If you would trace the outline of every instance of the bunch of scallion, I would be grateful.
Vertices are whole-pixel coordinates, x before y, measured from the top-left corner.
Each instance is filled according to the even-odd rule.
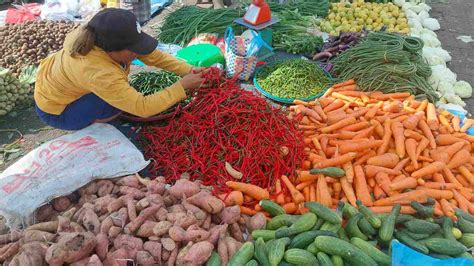
[[[421,39],[414,37],[405,37],[395,34],[380,32],[375,33],[371,33],[358,44],[342,53],[330,62],[334,65],[332,72],[337,77],[342,80],[355,79],[360,90],[367,91],[381,91],[385,93],[400,92],[409,92],[417,96],[417,98],[426,98],[432,102],[438,101],[438,96],[426,80],[431,74],[431,68],[423,59],[421,55],[423,44]]]

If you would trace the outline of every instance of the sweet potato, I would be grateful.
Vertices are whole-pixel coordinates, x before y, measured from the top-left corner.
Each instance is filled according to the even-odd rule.
[[[107,218],[102,221],[100,228],[100,232],[103,233],[108,233],[111,227],[115,225],[114,224],[112,217],[111,219],[111,215],[110,214]]]
[[[179,220],[187,218],[186,217],[186,213],[182,212],[178,212],[180,213],[168,213],[166,216],[166,220],[172,223],[174,223]]]
[[[172,226],[169,230],[169,232],[168,233],[171,239],[177,242],[181,242],[185,240],[186,238],[186,232],[183,228],[176,226]]]
[[[125,248],[121,248],[111,253],[109,252],[106,259],[103,263],[104,266],[126,266],[129,264],[126,262],[133,262],[132,256],[129,254],[129,250]]]
[[[126,203],[128,199],[130,196],[126,195],[113,200],[109,203],[107,207],[107,211],[110,213],[117,211],[123,207],[126,206]]]
[[[36,221],[39,222],[51,221],[53,216],[57,213],[53,208],[51,204],[45,204],[37,209],[35,215]]]
[[[144,238],[147,238],[154,235],[153,229],[157,223],[158,222],[151,221],[147,220],[149,221],[146,221],[141,225],[136,234],[136,236]]]
[[[123,195],[132,196],[134,199],[139,200],[145,197],[146,195],[144,192],[136,188],[132,187],[125,186],[121,186],[119,192],[119,194]]]
[[[148,183],[147,188],[148,193],[154,194],[158,194],[160,195],[164,193],[166,189],[166,183],[162,182],[159,181],[155,179]]]
[[[252,216],[249,220],[248,228],[250,231],[251,232],[254,230],[260,229],[264,229],[266,226],[266,218],[264,214],[260,212],[258,212],[258,213]]]
[[[103,266],[103,264],[99,257],[95,254],[93,255],[89,258],[89,262],[88,262],[87,266]]]
[[[149,205],[150,207],[150,203],[147,198],[144,198],[142,199],[137,202],[135,207],[136,211],[140,211],[148,207]]]
[[[61,236],[58,242],[54,244],[49,247],[46,253],[46,261],[51,265],[61,265],[65,263],[71,263],[82,259],[90,255],[93,251],[95,247],[96,243],[96,239],[93,233],[87,232],[81,233],[66,233]]]
[[[144,243],[143,248],[144,250],[149,252],[154,258],[157,262],[161,261],[161,254],[162,246],[160,242],[152,241],[148,241]]]
[[[225,238],[224,236],[220,236],[218,242],[217,250],[219,255],[221,258],[222,264],[220,265],[227,265],[227,263],[229,259],[229,255],[227,247]]]
[[[46,266],[47,264],[45,260],[45,255],[48,248],[47,244],[43,242],[31,242],[22,245],[19,250],[19,253],[15,257],[10,263],[9,266]]]
[[[167,234],[168,234],[169,229],[174,225],[171,222],[167,221],[161,221],[159,222],[154,224],[154,226],[152,229],[152,233],[157,236],[161,236]]]
[[[227,249],[229,259],[230,258],[232,258],[236,251],[240,248],[241,244],[241,243],[235,240],[235,239],[231,237],[227,237],[225,238],[225,242]]]
[[[171,254],[171,252],[164,249],[162,251],[162,261],[165,262],[168,260]]]
[[[62,212],[68,209],[71,205],[70,199],[64,196],[63,196],[55,199],[53,199],[52,203],[53,209],[59,212]]]
[[[214,214],[218,213],[222,211],[224,207],[224,203],[221,200],[207,192],[202,191],[198,193],[187,199],[190,203],[205,210],[206,212]]]
[[[138,217],[125,226],[124,231],[125,233],[130,234],[136,231],[149,217],[154,216],[152,215],[162,207],[158,205],[153,205],[141,211]]]
[[[98,186],[96,182],[91,182],[89,183],[83,187],[79,189],[79,193],[81,196],[88,195],[92,195],[97,193],[98,191]]]
[[[169,194],[167,195],[166,196],[166,192],[165,195],[162,197],[164,205],[167,207],[171,207],[172,206],[176,203],[177,199],[173,196]]]
[[[135,188],[140,189],[141,185],[137,179],[135,175],[131,175],[120,178],[116,183],[116,185],[122,186],[126,186]]]
[[[236,240],[240,242],[245,242],[244,237],[240,227],[238,223],[235,223],[230,225],[230,232],[232,237]]]
[[[122,208],[113,216],[111,214],[111,217],[115,226],[122,227],[122,228],[127,224],[128,220],[128,211],[126,207]]]
[[[17,240],[17,242],[10,243],[0,248],[0,262],[3,262],[8,259],[12,257],[16,254],[17,254],[20,248],[20,244]]]
[[[88,263],[90,259],[90,257],[85,258],[83,259],[70,264],[69,266],[87,266]]]
[[[171,213],[186,213],[187,211],[182,204],[174,204],[174,205],[167,208],[168,212]]]
[[[165,250],[172,251],[176,248],[176,244],[174,240],[170,238],[162,238],[161,241],[162,246]]]
[[[194,229],[190,230],[187,230],[186,233],[186,241],[190,241],[195,242],[206,240],[210,237],[210,232],[202,229]]]
[[[143,249],[143,241],[139,238],[128,235],[123,234],[118,236],[117,236],[114,241],[114,245],[115,249],[125,248],[130,250],[134,250],[138,251]]]
[[[188,242],[187,245],[180,249],[177,256],[175,264],[177,266],[186,266],[187,264],[185,261],[185,257],[188,252],[193,244],[192,242]],[[195,265],[197,265],[196,263]]]
[[[185,214],[184,218],[176,220],[174,224],[183,228],[186,229],[190,226],[193,225],[197,225],[198,221],[191,211],[189,211]]]
[[[212,243],[214,245],[216,245],[221,235],[225,235],[226,230],[227,232],[228,224],[224,224],[222,225],[217,225],[210,229],[210,235],[208,239],[208,241]]]
[[[61,216],[62,216],[70,220],[72,219],[77,210],[77,208],[75,207],[73,207],[68,210],[62,213]]]
[[[194,243],[184,257],[184,260],[189,263],[200,265],[204,264],[209,258],[214,248],[214,245],[209,242],[205,241]]]
[[[236,205],[228,207],[227,208],[226,206],[220,214],[220,217],[223,223],[230,224],[236,223],[239,221],[240,217],[240,207]]]
[[[108,234],[108,235],[110,238],[114,238],[116,237],[123,232],[122,228],[121,227],[113,226],[109,229]]]
[[[103,233],[99,233],[97,236],[97,243],[95,248],[95,252],[100,259],[100,260],[104,260],[106,259],[109,248],[109,239],[107,235]]]
[[[98,187],[97,195],[100,197],[103,197],[107,195],[110,195],[113,190],[114,186],[114,184],[112,181],[108,180],[100,180],[96,182]]]
[[[98,197],[95,195],[90,195],[89,194],[81,196],[77,204],[77,206],[82,207],[84,204],[94,202]]]
[[[37,230],[41,231],[48,232],[52,233],[57,231],[59,222],[57,221],[48,221],[50,222],[46,222],[34,224],[30,226],[26,229],[26,231],[31,230]],[[0,243],[1,245],[1,241]]]
[[[196,194],[200,191],[200,189],[199,185],[186,179],[180,179],[176,181],[174,185],[169,188],[168,191],[170,194],[176,198],[181,198],[183,194],[188,198]]]
[[[209,230],[211,225],[212,219],[211,215],[207,215],[206,219],[203,222],[201,226],[204,229]]]
[[[85,212],[84,218],[83,218],[82,222],[87,231],[93,232],[94,234],[98,234],[100,231],[101,224],[97,215],[92,209],[87,209]]]
[[[159,209],[154,215],[155,219],[158,221],[166,221],[167,219],[167,217],[168,211],[163,207]]]
[[[149,252],[141,250],[142,251],[138,251],[136,257],[136,263],[137,265],[150,266],[156,265],[157,263],[154,258]]]
[[[136,206],[136,201],[131,199],[130,198],[127,202],[127,207],[129,220],[131,221],[135,219],[136,219],[137,215]]]
[[[7,234],[1,235],[0,236],[0,245],[4,245],[11,242],[15,242],[19,240],[23,235],[23,233],[16,231],[12,231],[12,232]]]
[[[199,220],[204,220],[207,216],[206,212],[205,212],[199,208],[200,207],[195,206],[187,201],[183,193],[183,196],[181,204],[184,208],[186,210],[192,212],[193,215]],[[239,210],[240,212],[240,209]]]
[[[82,220],[84,216],[87,209],[91,209],[92,210],[94,209],[94,205],[92,203],[88,202],[84,203],[74,215],[73,214],[72,220],[76,222],[82,222]]]
[[[55,234],[54,234],[47,232],[36,230],[29,230],[27,231],[26,231],[23,238],[22,237],[22,242],[25,243],[33,242],[37,241],[44,242],[50,242],[55,238]]]
[[[110,195],[105,195],[107,196],[101,197],[99,198],[94,201],[94,206],[93,210],[99,215],[103,215],[108,213],[108,206],[110,202],[114,200]]]
[[[166,263],[167,266],[174,266],[175,264],[176,259],[178,254],[178,248],[176,248],[172,251],[171,251],[170,255]]]

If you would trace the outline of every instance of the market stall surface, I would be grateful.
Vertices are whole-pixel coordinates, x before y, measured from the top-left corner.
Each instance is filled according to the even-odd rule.
[[[449,4],[437,3],[432,4],[433,10],[430,12],[432,17],[438,19],[441,25],[441,29],[437,32],[438,36],[441,41],[444,48],[449,51],[453,59],[448,65],[458,76],[458,80],[465,80],[474,85],[474,42],[466,43],[458,39],[459,36],[474,36],[474,17],[472,17],[472,11],[474,8],[474,2],[470,0],[452,0]],[[42,143],[67,133],[66,131],[48,128],[39,120],[32,108],[22,110],[18,110],[4,117],[0,117],[0,129],[16,129],[21,132],[24,136],[23,140],[16,146],[12,150],[14,154],[10,156],[10,159],[3,161],[0,157],[0,170],[1,172],[23,155]],[[153,18],[144,28],[145,32],[153,33],[152,28],[162,23],[164,17],[172,10],[176,9],[178,5],[174,4],[165,10],[159,15]],[[0,131],[0,145],[13,142],[19,135],[14,131]],[[474,113],[474,97],[466,100],[468,113]]]

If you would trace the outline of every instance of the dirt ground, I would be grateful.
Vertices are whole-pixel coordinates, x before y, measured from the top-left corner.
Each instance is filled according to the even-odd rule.
[[[474,1],[470,0],[451,0],[449,4],[437,3],[432,5],[431,16],[438,19],[441,25],[441,30],[437,31],[438,36],[442,43],[443,48],[450,52],[453,58],[449,65],[450,69],[457,73],[459,80],[465,80],[474,86],[474,43],[465,43],[456,38],[461,35],[474,36]],[[32,107],[24,110],[19,110],[11,114],[4,117],[0,117],[0,147],[4,144],[8,144],[13,142],[20,137],[19,132],[23,135],[21,141],[14,145],[9,145],[8,150],[0,150],[0,172],[17,160],[23,155],[42,143],[67,133],[66,131],[58,130],[47,127],[38,119]],[[144,31],[155,36],[154,28],[161,24],[164,17],[178,6],[173,4],[156,16],[144,27]],[[467,100],[467,109],[471,114],[474,110],[474,97]]]

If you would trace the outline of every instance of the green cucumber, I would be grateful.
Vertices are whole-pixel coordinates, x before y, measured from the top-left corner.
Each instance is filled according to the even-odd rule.
[[[432,235],[430,234],[419,234],[411,232],[406,229],[404,229],[400,230],[407,234],[412,238],[415,240],[420,240],[428,238]]]
[[[458,218],[461,217],[462,217],[467,220],[473,223],[474,223],[474,215],[471,215],[471,214],[464,211],[458,208],[455,208],[455,213]]]
[[[307,231],[311,230],[313,228],[317,221],[317,215],[313,213],[309,212],[305,214],[304,214],[289,227],[288,230],[289,236],[294,235]]]
[[[464,244],[467,248],[471,248],[474,247],[474,234],[470,233],[464,233],[459,240],[462,244]]]
[[[345,176],[345,172],[343,169],[336,167],[328,167],[324,168],[320,168],[322,169],[314,168],[310,170],[310,174],[314,175],[318,174],[322,174],[326,176],[335,177],[339,178]]]
[[[460,216],[457,222],[457,227],[464,233],[474,233],[474,223]]]
[[[263,238],[264,241],[268,241],[276,238],[276,231],[274,230],[258,229],[251,232],[253,239]]]
[[[408,221],[404,223],[404,226],[410,231],[416,233],[423,233],[432,234],[441,229],[441,228],[438,224],[418,219]]]
[[[251,242],[245,242],[237,251],[232,257],[229,261],[227,265],[230,266],[240,266],[244,265],[251,260],[254,255],[254,244]]]
[[[396,224],[402,224],[408,221],[415,220],[416,218],[410,215],[404,214],[399,214],[396,220]]]
[[[376,216],[368,207],[364,206],[360,200],[357,200],[356,202],[359,209],[359,212],[363,214],[365,218],[370,224],[373,228],[377,229],[381,227],[382,222],[381,219]]]
[[[206,264],[206,266],[221,266],[222,263],[221,258],[217,252],[213,251],[211,255]]]
[[[444,219],[442,226],[443,234],[444,238],[455,241],[456,239],[453,234],[452,230],[453,226],[453,222],[450,218],[446,217],[443,217]]]
[[[434,258],[441,259],[451,259],[452,257],[448,255],[436,253],[432,252],[434,253],[429,253],[429,257],[430,256]]]
[[[369,237],[371,237],[377,234],[377,232],[375,228],[369,223],[365,217],[362,217],[358,222],[358,226],[362,233],[363,233]]]
[[[329,208],[317,202],[306,202],[305,205],[310,211],[311,212],[315,214],[320,218],[324,219],[326,221],[334,224],[341,223],[342,221],[342,217],[341,217],[335,212]]]
[[[458,256],[460,258],[474,259],[473,254],[472,256],[469,252],[465,252]]]
[[[424,241],[425,244],[431,252],[433,252],[446,255],[454,256],[459,255],[467,251],[467,248],[462,244],[454,240],[452,240],[441,238],[431,238]]]
[[[344,266],[344,262],[341,256],[336,255],[332,255],[334,256],[331,256],[331,260],[332,260],[334,266]]]
[[[361,265],[366,266],[376,266],[377,264],[371,257],[367,255],[351,243],[345,241],[340,239],[328,236],[320,236],[315,239],[316,247],[323,252],[330,255],[336,255],[341,257],[345,260],[351,263],[351,265],[357,266]]]
[[[418,213],[416,213],[418,217],[425,218],[432,217],[433,215],[434,209],[432,205],[430,206],[425,206],[418,202],[414,201],[413,200],[410,204],[410,206]]]
[[[307,231],[299,234],[294,237],[291,242],[289,246],[290,250],[292,248],[297,248],[304,249],[315,240],[316,237],[321,235],[325,235],[337,237],[337,234],[334,233],[329,231],[315,230],[313,231]]]
[[[395,225],[396,219],[400,212],[401,207],[400,204],[395,204],[397,205],[394,205],[391,212],[390,211],[390,215],[383,219],[382,224],[379,231],[379,236],[382,241],[387,242],[391,240],[392,239]]]
[[[337,234],[339,238],[345,241],[350,242],[350,239],[348,235],[347,234],[345,229],[341,227],[338,231]]]
[[[395,238],[399,240],[401,242],[415,250],[424,254],[428,254],[429,252],[428,248],[422,243],[419,242],[409,236],[409,235],[402,231],[397,231],[393,234],[395,234]]]
[[[311,245],[307,245],[309,246],[305,249],[310,252],[314,255],[318,255],[316,254],[320,251],[317,248],[315,242],[314,244],[314,240],[313,243],[309,244]]]
[[[461,231],[457,228],[454,227],[450,230],[452,230],[452,233],[456,240],[459,240],[462,236],[463,235]]]
[[[321,227],[325,222],[323,219],[318,219],[315,225],[311,230],[319,230]]]
[[[279,263],[279,265],[277,266],[294,266],[296,265],[287,262],[283,260]]]
[[[351,238],[351,243],[357,247],[373,259],[380,265],[390,265],[391,263],[391,258],[380,250],[371,244],[367,242],[362,239],[356,237],[352,237],[354,238]]]
[[[348,219],[352,217],[358,213],[360,212],[355,207],[348,203],[345,203],[341,202],[343,205],[343,209],[342,207],[343,213],[344,218]]]
[[[292,264],[299,265],[311,266],[315,265],[319,265],[317,258],[311,253],[305,250],[301,249],[289,249],[285,252],[284,257],[285,261],[286,261]]]
[[[340,228],[342,228],[342,224],[340,223],[334,224],[326,221],[321,227],[320,230],[333,232],[336,233],[337,233]]]
[[[285,210],[278,204],[270,200],[264,199],[259,202],[259,204],[264,210],[270,214],[270,216],[275,217],[279,215],[281,215],[286,214]]]
[[[349,237],[358,237],[364,240],[368,240],[368,238],[360,229],[358,225],[359,220],[363,218],[363,215],[360,213],[350,218],[346,225],[345,229]]]
[[[283,226],[279,228],[275,231],[275,238],[280,239],[278,238],[288,237],[289,235],[289,227],[287,226]]]
[[[299,215],[295,215],[284,214],[273,217],[268,223],[267,222],[266,229],[271,230],[275,230],[283,226],[289,226],[295,222],[300,216]]]
[[[249,261],[244,265],[247,266],[259,266],[258,262],[254,259],[253,259]]]
[[[320,265],[325,266],[333,266],[332,260],[331,259],[326,253],[322,252],[318,252],[317,254],[317,258],[319,262]]]
[[[265,250],[268,254],[269,252],[273,247],[275,243],[278,239],[272,239],[270,240],[265,242]]]
[[[258,238],[255,242],[255,247],[254,256],[257,261],[259,265],[264,266],[270,266],[270,262],[269,262],[265,247],[265,243],[263,239],[264,238]]]
[[[285,240],[282,238],[274,241],[274,243],[268,251],[268,258],[271,266],[277,266],[282,260],[285,252],[286,246]]]

